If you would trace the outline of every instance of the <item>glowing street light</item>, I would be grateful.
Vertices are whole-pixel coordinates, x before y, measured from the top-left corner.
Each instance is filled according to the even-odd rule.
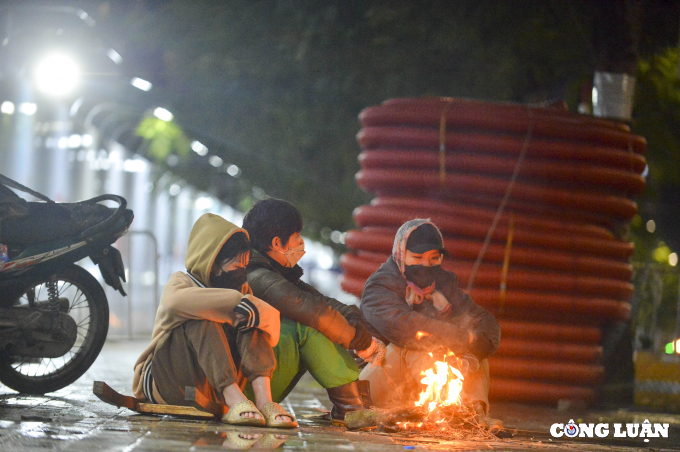
[[[135,77],[131,79],[131,85],[143,91],[147,91],[151,90],[153,86],[152,83],[140,78],[136,77]]]
[[[72,92],[77,85],[80,79],[80,71],[76,62],[68,55],[61,53],[53,53],[40,61],[36,68],[35,76],[37,87],[40,91],[46,94],[58,97],[62,97],[67,95]]]
[[[156,107],[158,108],[155,108],[153,113],[155,117],[156,117],[161,120],[168,122],[172,121],[174,117],[172,113],[166,109],[161,107]]]
[[[25,115],[30,116],[34,115],[35,114],[37,110],[37,105],[34,103],[28,102],[24,102],[19,104],[19,112]]]
[[[192,150],[198,154],[198,155],[203,156],[207,155],[208,151],[208,149],[205,145],[198,141],[192,141],[191,146]]]
[[[223,161],[219,156],[213,155],[211,157],[210,155],[209,161],[210,165],[217,168],[223,165]]]
[[[15,104],[9,101],[4,101],[0,106],[0,112],[4,114],[10,115],[14,114],[15,110]]]

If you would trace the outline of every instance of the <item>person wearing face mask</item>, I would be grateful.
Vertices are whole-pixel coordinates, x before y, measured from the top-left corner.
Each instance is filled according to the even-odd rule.
[[[396,234],[391,257],[366,281],[361,300],[361,311],[370,324],[371,332],[388,345],[384,365],[380,367],[365,367],[359,378],[370,381],[373,399],[377,406],[384,407],[413,403],[421,391],[421,372],[434,366],[434,361],[446,360],[464,373],[462,401],[475,411],[480,424],[492,430],[502,429],[502,422],[489,417],[489,373],[487,360],[498,348],[500,341],[500,327],[495,317],[477,304],[459,288],[456,275],[443,269],[441,264],[446,252],[440,230],[430,220],[416,219],[404,223]]]
[[[373,338],[358,307],[346,305],[338,300],[325,296],[301,280],[304,271],[297,264],[304,253],[304,241],[300,235],[303,225],[301,214],[294,206],[285,201],[277,199],[267,199],[259,202],[244,216],[243,227],[250,235],[253,249],[247,269],[248,282],[254,294],[279,310],[281,314],[281,340],[274,350],[277,361],[277,367],[272,378],[272,396],[274,400],[283,400],[307,370],[325,388],[332,403],[331,419],[335,425],[343,425],[345,413],[372,407],[367,382],[358,381],[359,371],[357,364],[347,349],[353,350],[370,361],[384,350],[384,345]]]
[[[210,400],[227,405],[230,409],[221,420],[227,424],[292,428],[297,426],[297,420],[271,399],[270,380],[276,364],[272,348],[278,343],[280,330],[279,314],[277,310],[253,295],[246,278],[246,267],[250,254],[250,246],[247,232],[215,214],[204,214],[195,223],[190,234],[185,263],[187,271],[173,273],[163,291],[154,324],[151,343],[138,359],[134,367],[133,392],[136,397],[160,404],[184,405],[184,387],[194,386]],[[252,386],[252,403],[241,391],[247,381]]]

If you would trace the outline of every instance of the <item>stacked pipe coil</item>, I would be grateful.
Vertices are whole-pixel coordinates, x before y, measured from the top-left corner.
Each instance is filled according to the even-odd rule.
[[[346,233],[345,244],[350,250],[341,260],[344,271],[341,283],[344,290],[360,297],[366,280],[389,256],[398,226],[413,218],[429,218],[442,230],[446,249],[451,255],[442,266],[457,274],[463,289],[473,279],[469,294],[479,304],[496,315],[502,325],[501,347],[489,361],[492,377],[491,398],[550,404],[564,398],[594,402],[604,376],[600,326],[608,322],[629,320],[630,309],[633,245],[615,235],[636,215],[637,204],[630,199],[644,191],[645,139],[632,133],[626,124],[573,114],[565,110],[444,98],[426,99],[393,99],[361,111],[358,141],[362,149],[359,159],[362,168],[355,178],[362,189],[378,196],[369,204],[355,208],[354,219],[359,228]]]

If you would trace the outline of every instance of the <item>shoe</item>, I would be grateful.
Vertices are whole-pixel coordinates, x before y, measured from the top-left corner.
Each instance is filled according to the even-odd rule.
[[[502,430],[504,426],[502,421],[497,419],[491,418],[487,413],[486,408],[486,404],[481,401],[476,401],[472,403],[473,409],[476,414],[475,417],[480,427],[484,428],[493,433]]]
[[[265,424],[267,427],[286,428],[295,428],[299,426],[294,416],[290,414],[279,404],[275,402],[269,402],[263,408],[261,412],[265,420]],[[289,416],[293,421],[282,421],[275,418],[280,415]]]
[[[228,412],[223,415],[221,419],[222,422],[231,425],[254,426],[265,426],[265,418],[252,401],[248,400],[244,400],[229,408]],[[263,417],[259,419],[243,417],[240,415],[247,412],[251,412],[259,414]]]
[[[356,382],[358,387],[359,393],[363,403],[364,409],[370,409],[376,407],[371,397],[370,392],[370,380],[357,380]]]
[[[364,403],[361,397],[357,380],[337,387],[326,389],[330,400],[333,405],[330,415],[332,423],[339,426],[344,426],[344,421],[345,415],[349,412],[356,411],[364,409]]]

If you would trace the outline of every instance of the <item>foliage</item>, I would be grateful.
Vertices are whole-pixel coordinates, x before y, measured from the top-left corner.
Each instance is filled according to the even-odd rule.
[[[333,0],[301,2],[290,0],[224,0],[164,1],[123,2],[103,25],[119,35],[127,58],[154,84],[153,94],[164,101],[187,134],[206,143],[212,152],[243,169],[243,179],[215,175],[215,170],[191,152],[172,170],[194,185],[211,190],[230,203],[246,211],[262,193],[289,200],[300,208],[308,226],[305,233],[317,238],[329,237],[328,231],[352,229],[351,210],[372,198],[358,189],[353,178],[358,168],[355,136],[360,127],[356,117],[362,109],[393,97],[440,96],[465,97],[496,101],[538,102],[564,99],[572,111],[576,111],[582,86],[591,82],[594,67],[617,66],[617,61],[601,61],[606,54],[596,40],[618,35],[613,31],[627,28],[620,23],[602,24],[607,2],[543,0],[418,0]],[[633,37],[619,39],[625,54],[629,43],[636,43],[639,60],[633,123],[634,132],[648,138],[648,191],[638,199],[640,212],[630,225],[630,239],[636,244],[634,263],[654,265],[663,274],[677,272],[667,263],[670,252],[680,250],[680,212],[674,199],[680,200],[680,86],[677,78],[678,51],[669,47],[677,44],[678,0],[626,2]],[[642,307],[640,325],[650,321],[650,313],[660,309],[662,323],[674,320],[673,280],[659,276],[664,292],[662,306]],[[161,160],[169,153],[167,140],[156,154]],[[655,218],[657,230],[649,233],[645,222]],[[636,272],[636,287],[644,284]]]
[[[175,153],[182,155],[186,155],[190,148],[189,140],[179,126],[171,122],[162,120],[155,117],[150,116],[143,119],[137,127],[137,134],[149,142],[148,151],[150,156],[159,160],[165,160],[170,154]]]
[[[153,85],[169,103],[178,123],[192,136],[210,136],[219,144],[217,151],[226,162],[237,164],[246,176],[270,195],[290,200],[301,209],[311,235],[316,236],[322,227],[343,230],[353,227],[351,210],[370,199],[354,183],[359,150],[354,137],[360,127],[356,118],[361,109],[393,97],[436,95],[466,97],[503,101],[538,101],[566,97],[573,108],[578,101],[578,85],[589,78],[588,37],[577,17],[587,17],[585,3],[552,1],[493,2],[428,0],[420,2],[360,1],[293,2],[289,1],[204,1],[171,1],[129,9],[124,20],[129,52],[146,55],[161,54]]]
[[[640,332],[642,337],[651,339],[655,333],[660,333],[664,336],[666,341],[674,339],[674,334],[676,330],[676,321],[679,284],[680,280],[678,272],[669,266],[660,264],[646,264],[644,265],[636,265],[636,270],[633,282],[636,288],[633,304],[634,308],[633,317],[633,326]]]
[[[647,157],[650,170],[649,180],[653,181],[652,190],[656,189],[658,184],[669,183],[680,184],[680,174],[677,170],[680,159],[680,79],[678,79],[678,48],[669,48],[659,54],[655,55],[648,59],[640,59],[637,77],[634,118],[634,131],[646,137],[648,141],[648,150]]]
[[[572,111],[576,111],[582,85],[591,82],[593,69],[602,63],[594,40],[622,27],[603,26],[601,3],[588,1],[530,0],[421,0],[333,0],[301,2],[290,0],[197,0],[193,2],[142,0],[135,2],[107,2],[112,12],[98,23],[120,42],[124,55],[137,74],[154,82],[153,96],[164,101],[188,136],[201,140],[227,163],[234,163],[244,171],[238,182],[214,175],[214,168],[185,157],[174,170],[191,183],[203,187],[212,183],[212,191],[233,205],[245,206],[257,199],[255,185],[269,195],[288,199],[301,209],[307,225],[307,234],[318,238],[321,230],[346,230],[353,227],[352,210],[372,197],[360,191],[354,181],[359,150],[354,138],[360,127],[356,117],[363,108],[394,97],[439,95],[501,101],[538,102],[564,98]],[[628,11],[640,60],[633,126],[635,132],[648,138],[648,192],[639,200],[644,220],[656,215],[662,186],[678,186],[678,117],[676,68],[677,53],[658,50],[677,43],[678,0],[663,2],[640,0]],[[677,247],[665,225],[658,230],[672,249]]]

